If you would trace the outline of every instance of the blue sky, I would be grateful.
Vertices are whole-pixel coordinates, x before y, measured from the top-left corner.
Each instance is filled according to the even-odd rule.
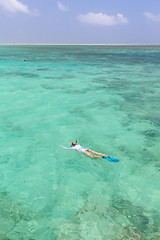
[[[160,44],[160,0],[76,0],[24,0],[0,0],[0,43],[28,43],[69,44],[144,44]]]

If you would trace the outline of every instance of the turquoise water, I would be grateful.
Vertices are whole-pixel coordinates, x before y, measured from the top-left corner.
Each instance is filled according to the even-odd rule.
[[[0,135],[1,139],[0,170],[0,240],[80,240],[118,240],[139,239],[156,240],[160,239],[160,189],[159,179],[160,162],[159,158],[160,148],[160,46],[0,46]],[[114,164],[102,159],[92,159],[79,152],[62,149],[59,145],[69,147],[68,142],[76,140],[83,146],[109,155],[120,159],[119,163]]]

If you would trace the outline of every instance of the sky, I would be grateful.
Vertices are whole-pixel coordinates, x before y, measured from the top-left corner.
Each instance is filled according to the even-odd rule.
[[[81,44],[160,44],[160,0],[57,0],[0,0],[0,44]]]

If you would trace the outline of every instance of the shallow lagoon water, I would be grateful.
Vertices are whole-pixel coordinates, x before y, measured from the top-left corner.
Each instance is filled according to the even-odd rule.
[[[160,164],[159,160],[160,150],[160,70],[159,66],[160,58],[160,46],[0,46],[0,135],[1,139],[0,170],[0,238],[12,240],[22,239],[27,240],[62,240],[73,239],[95,240],[140,239],[155,240],[160,239],[160,195],[159,176]],[[91,159],[80,153],[63,149],[58,145],[70,146],[67,143],[76,139],[83,146],[109,155],[120,159],[119,163],[114,164],[102,159]]]

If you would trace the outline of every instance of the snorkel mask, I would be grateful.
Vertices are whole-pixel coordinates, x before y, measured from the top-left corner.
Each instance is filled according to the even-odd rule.
[[[77,138],[75,142],[77,144]],[[71,144],[71,147],[73,147],[73,145]],[[73,143],[73,142],[72,142]]]

